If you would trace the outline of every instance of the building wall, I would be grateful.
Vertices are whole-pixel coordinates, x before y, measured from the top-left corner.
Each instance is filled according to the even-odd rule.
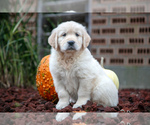
[[[92,0],[91,9],[92,12],[91,17],[91,35],[92,39],[90,48],[93,55],[100,63],[101,57],[105,57],[104,64],[105,68],[113,70],[118,76],[120,83],[120,88],[150,88],[150,78],[149,80],[150,72],[150,12],[150,0]]]
[[[110,12],[125,13],[125,12],[129,13],[129,12],[133,13],[150,12],[150,1],[148,0],[91,0],[92,2],[92,11],[95,12]]]
[[[91,34],[92,38],[91,47],[91,51],[95,58],[97,58],[100,62],[100,58],[103,56],[105,59],[105,65],[111,65],[132,66],[150,66],[150,14],[146,13],[142,14],[102,14],[94,13],[91,20],[92,30]]]
[[[36,30],[37,24],[37,15],[36,11],[37,11],[38,0],[33,1],[27,0],[9,0],[7,3],[9,9],[8,9],[11,14],[11,16],[12,18],[16,16],[16,13],[19,13],[20,14],[20,18],[18,18],[18,22],[26,13],[26,15],[23,20],[24,21],[28,21],[27,26],[26,24],[26,29],[32,33],[32,36],[36,37],[37,33],[37,28]]]
[[[120,83],[120,88],[150,88],[150,77],[149,79],[150,73],[150,13],[133,14],[116,14],[110,13],[105,14],[93,13],[91,17],[91,35],[92,39],[90,48],[93,55],[99,62],[101,61],[101,57],[104,57],[104,66],[105,68],[113,70],[118,76]]]

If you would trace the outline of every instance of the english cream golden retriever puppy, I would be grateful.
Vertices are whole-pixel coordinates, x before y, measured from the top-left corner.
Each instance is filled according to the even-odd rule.
[[[59,101],[56,106],[57,109],[61,109],[69,105],[70,102],[75,102],[73,108],[81,107],[86,104],[88,100],[95,102],[99,105],[108,106],[116,106],[118,103],[118,91],[112,80],[107,76],[103,70],[103,69],[96,59],[94,59],[90,52],[87,48],[91,39],[87,32],[86,31],[85,27],[78,23],[73,21],[69,21],[67,22],[61,23],[58,27],[53,30],[52,33],[48,39],[48,43],[52,46],[50,61],[50,71],[52,75],[54,81],[54,85],[59,98]]]

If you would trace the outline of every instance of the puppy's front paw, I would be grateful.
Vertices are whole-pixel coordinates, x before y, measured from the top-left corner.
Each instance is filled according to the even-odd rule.
[[[86,113],[76,113],[73,117],[73,118],[71,119],[76,120],[80,118],[82,121],[82,116],[86,115]]]
[[[78,108],[78,107],[82,108],[82,105],[75,104],[74,103],[73,108]]]
[[[56,110],[57,109],[59,110],[64,108],[69,105],[68,104],[67,102],[61,102],[59,101],[56,106]]]
[[[69,116],[69,113],[58,113],[56,116],[56,120],[59,122],[63,121],[63,120]]]
[[[75,103],[76,101],[74,99],[70,98],[69,102],[71,103]]]

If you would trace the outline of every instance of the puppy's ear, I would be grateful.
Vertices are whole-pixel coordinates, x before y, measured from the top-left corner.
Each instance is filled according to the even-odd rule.
[[[87,32],[85,31],[87,30],[83,31],[83,48],[87,48],[90,42],[91,38]]]
[[[55,29],[54,29],[48,39],[48,43],[55,49],[59,48],[58,47],[57,42],[57,34]]]

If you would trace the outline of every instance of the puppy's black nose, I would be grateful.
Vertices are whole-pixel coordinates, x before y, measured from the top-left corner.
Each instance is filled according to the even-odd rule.
[[[71,46],[73,46],[75,42],[73,41],[68,41],[68,44]]]

